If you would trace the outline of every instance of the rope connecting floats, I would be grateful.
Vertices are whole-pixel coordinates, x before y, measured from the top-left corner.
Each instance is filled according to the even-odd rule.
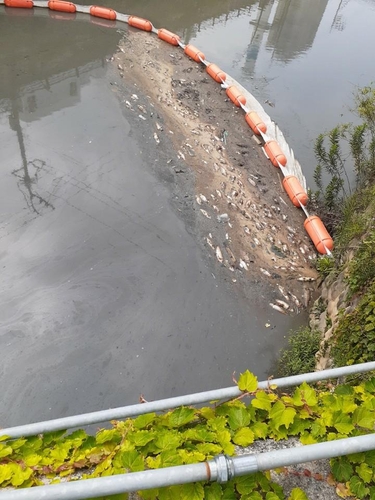
[[[242,393],[237,386],[230,387],[196,393],[144,403],[61,418],[47,421],[0,429],[0,436],[6,436],[10,438],[26,437],[44,433],[101,423],[113,420],[133,417],[147,413],[164,411],[183,406],[196,405],[213,401],[230,399],[240,396]],[[295,386],[304,382],[311,383],[375,370],[375,362],[370,362],[335,368],[276,379],[272,379],[272,384],[280,388]],[[258,382],[258,389],[268,389],[270,380]]]
[[[120,13],[110,8],[93,5],[89,6],[83,6],[71,2],[60,0],[0,0],[0,4],[5,4],[6,7],[15,8],[32,9],[33,7],[46,8],[50,10],[67,14],[84,13],[96,18],[100,18],[112,22],[119,21],[141,30],[154,33],[162,40],[172,45],[180,47],[186,55],[196,62],[204,65],[210,77],[224,88],[228,97],[237,107],[241,107],[245,112],[245,120],[255,135],[261,136],[264,142],[262,148],[266,156],[274,166],[280,168],[284,176],[283,186],[294,206],[302,208],[306,217],[304,227],[319,253],[330,255],[334,245],[333,240],[319,217],[315,215],[310,216],[306,208],[308,200],[308,195],[296,176],[292,175],[288,167],[288,159],[275,138],[268,136],[266,123],[256,111],[250,109],[246,106],[247,102],[246,98],[236,85],[230,85],[226,82],[228,75],[215,64],[207,61],[203,52],[191,44],[186,45],[181,42],[180,37],[164,28],[158,29],[148,20],[139,17]]]

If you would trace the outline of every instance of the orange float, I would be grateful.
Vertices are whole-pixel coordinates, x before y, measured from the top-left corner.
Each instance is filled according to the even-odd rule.
[[[287,162],[287,158],[286,158],[277,142],[275,140],[271,140],[271,141],[266,142],[264,146],[264,149],[268,157],[272,163],[275,167],[279,167],[279,163],[283,166],[285,166]]]
[[[130,16],[128,20],[128,24],[133,27],[146,31],[151,32],[153,27],[151,22],[143,18],[142,18],[135,16]]]
[[[257,113],[253,111],[249,111],[251,112],[246,113],[245,118],[246,121],[255,134],[260,135],[260,131],[261,132],[265,134],[267,130],[267,126],[266,125],[261,119]]]
[[[237,106],[239,107],[246,104],[246,98],[244,97],[236,86],[232,85],[226,89],[226,92],[231,101]]]
[[[306,206],[308,201],[308,196],[306,192],[303,188],[298,179],[294,175],[289,175],[284,178],[282,182],[285,190],[294,205],[299,208],[301,205]]]
[[[227,75],[215,64],[211,63],[206,68],[207,73],[213,78],[216,82],[221,83],[226,80]]]
[[[104,7],[96,6],[91,6],[90,9],[90,14],[95,17],[99,17],[105,19],[112,20],[116,20],[116,12],[112,9]]]
[[[323,223],[319,217],[315,216],[308,216],[304,222],[304,226],[306,231],[310,237],[319,253],[322,254],[328,254],[327,250],[332,251],[334,244],[333,240],[329,234]]]
[[[5,0],[5,2],[4,2],[7,7],[20,8],[24,8],[29,9],[33,8],[34,5],[32,0]]]
[[[76,11],[76,5],[70,2],[59,0],[50,0],[48,3],[48,8],[51,10],[62,12],[71,13],[75,13]]]
[[[158,37],[163,40],[172,45],[178,46],[179,45],[180,37],[177,35],[165,29],[159,29],[157,33]]]
[[[184,50],[185,54],[187,55],[195,61],[197,62],[201,62],[201,60],[205,60],[205,56],[203,52],[202,52],[194,46],[190,44],[186,46]]]

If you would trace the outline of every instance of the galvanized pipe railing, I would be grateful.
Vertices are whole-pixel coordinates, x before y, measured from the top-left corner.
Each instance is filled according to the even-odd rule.
[[[77,500],[105,496],[134,491],[204,481],[224,483],[235,477],[284,466],[293,465],[319,459],[325,459],[360,452],[368,451],[375,448],[375,434],[361,436],[309,445],[296,448],[283,449],[259,454],[231,457],[220,455],[213,460],[206,462],[112,476],[16,490],[9,490],[0,492],[0,500]]]
[[[35,435],[60,430],[84,426],[106,422],[112,420],[128,418],[152,412],[157,412],[167,410],[181,406],[190,406],[217,400],[230,399],[238,396],[243,393],[235,386],[197,393],[150,402],[72,416],[7,428],[0,429],[0,436],[8,436],[12,438]],[[369,362],[355,365],[336,368],[315,372],[282,378],[263,381],[258,383],[258,388],[263,389],[267,389],[271,383],[281,388],[298,385],[305,382],[311,383],[334,378],[375,370],[375,362]]]

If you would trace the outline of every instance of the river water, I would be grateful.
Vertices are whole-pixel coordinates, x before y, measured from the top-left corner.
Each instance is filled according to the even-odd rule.
[[[1,402],[0,419],[1,427],[137,402],[140,393],[152,399],[230,385],[232,372],[249,368],[262,378],[272,372],[273,361],[289,330],[304,321],[304,317],[291,318],[270,310],[267,301],[257,289],[249,300],[222,276],[214,274],[183,215],[177,213],[170,202],[174,187],[154,176],[142,133],[131,128],[126,111],[111,90],[112,76],[106,62],[116,49],[121,33],[81,20],[65,22],[50,19],[45,11],[11,11],[0,6],[1,71],[0,92],[0,263],[2,274],[0,289]],[[341,113],[346,117],[352,89],[369,81],[372,61],[364,56],[361,46],[372,46],[370,23],[374,12],[372,2],[301,1],[257,2],[226,1],[174,2],[172,11],[170,2],[109,2],[107,6],[150,18],[157,25],[174,30],[206,52],[206,57],[215,61],[263,100],[270,99],[276,106],[270,111],[291,141],[309,179],[313,162],[312,141],[319,131],[335,124]],[[361,37],[352,35],[361,25]]]

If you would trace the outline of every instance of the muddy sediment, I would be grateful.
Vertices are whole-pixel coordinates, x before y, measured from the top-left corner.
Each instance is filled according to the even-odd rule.
[[[304,216],[302,211],[293,206],[282,186],[282,173],[268,161],[244,119],[243,112],[231,103],[224,90],[208,76],[203,65],[195,63],[183,54],[180,48],[168,45],[153,36],[142,33],[133,34],[123,40],[113,62],[117,68],[120,83],[123,78],[127,87],[136,89],[124,102],[138,120],[148,120],[156,148],[162,148],[166,140],[173,142],[175,153],[162,168],[174,173],[177,183],[184,183],[184,174],[186,169],[193,173],[195,193],[190,193],[191,200],[196,215],[199,239],[208,255],[217,260],[217,264],[226,268],[234,284],[240,281],[247,286],[253,283],[267,283],[274,292],[274,305],[284,311],[295,312],[307,306],[314,289],[316,251],[303,228]],[[137,91],[138,85],[143,91],[143,97]]]

